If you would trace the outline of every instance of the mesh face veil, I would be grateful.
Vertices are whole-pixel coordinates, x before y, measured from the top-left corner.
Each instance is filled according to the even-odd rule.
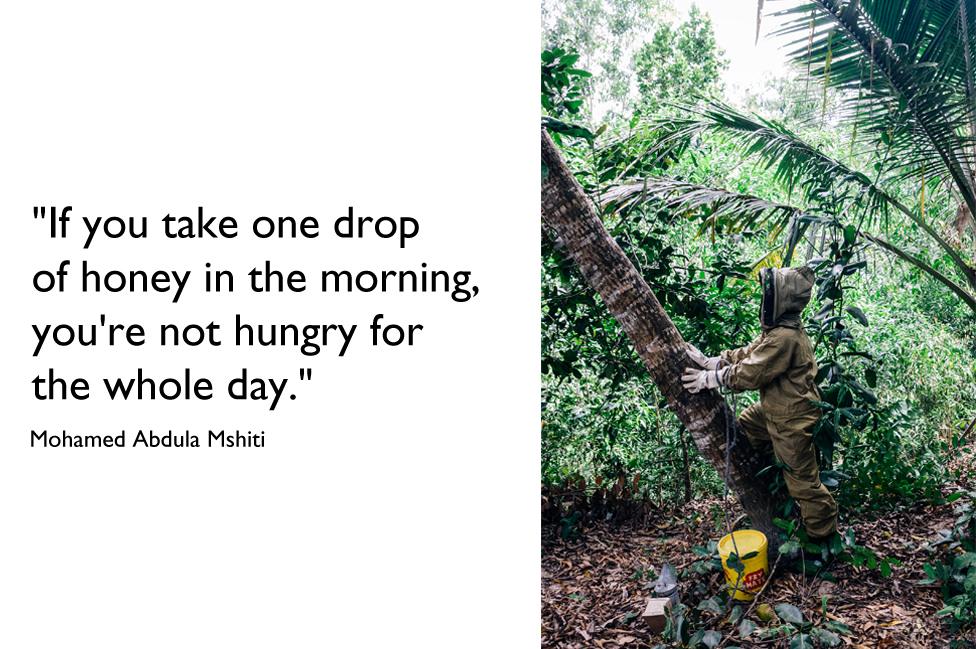
[[[760,281],[762,292],[760,308],[760,324],[764,327],[772,327],[775,322],[776,301],[775,288],[775,277],[773,268],[764,268],[760,270]]]
[[[801,326],[801,314],[810,299],[814,282],[814,273],[808,266],[794,268],[764,268],[760,270],[760,280],[762,291],[760,310],[760,323],[765,330],[780,326],[796,328]]]

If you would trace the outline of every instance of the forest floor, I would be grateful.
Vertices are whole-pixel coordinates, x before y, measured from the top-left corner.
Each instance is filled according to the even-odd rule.
[[[655,512],[640,524],[585,524],[577,538],[563,541],[556,527],[544,526],[542,541],[542,646],[563,649],[590,647],[635,649],[655,646],[663,640],[649,632],[640,616],[662,563],[668,561],[681,571],[702,558],[691,551],[722,535],[721,499],[699,500],[676,511]],[[896,510],[848,517],[841,527],[854,527],[857,543],[870,548],[880,556],[900,560],[887,578],[877,570],[835,563],[831,568],[835,583],[778,570],[760,600],[769,604],[788,603],[799,607],[807,620],[823,620],[822,607],[826,600],[827,618],[850,626],[851,635],[842,635],[843,646],[857,649],[920,648],[946,648],[951,639],[949,630],[935,614],[942,606],[939,589],[915,583],[924,577],[923,564],[933,560],[929,543],[938,537],[939,531],[952,527],[953,505],[920,504]],[[714,571],[706,576],[681,579],[682,601],[692,605],[721,589],[722,575]],[[973,447],[955,457],[957,475],[970,476],[960,484],[946,485],[946,495],[963,486],[972,488],[976,451]],[[727,635],[734,634],[729,644],[741,647],[788,647],[789,638],[740,640],[730,623],[722,627],[712,626]],[[761,628],[765,625],[753,615],[749,617]]]

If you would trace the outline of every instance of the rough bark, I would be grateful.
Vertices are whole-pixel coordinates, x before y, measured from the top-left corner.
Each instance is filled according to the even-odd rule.
[[[671,408],[690,433],[699,452],[723,474],[725,469],[725,442],[728,425],[735,436],[730,458],[729,486],[752,521],[753,527],[762,531],[771,539],[770,552],[776,552],[775,529],[771,522],[773,505],[765,482],[755,475],[765,464],[750,448],[725,401],[717,391],[704,391],[694,396],[683,389],[680,378],[689,361],[685,352],[685,342],[646,282],[604,227],[596,210],[568,168],[548,134],[542,130],[542,162],[549,171],[542,183],[542,220],[575,262],[587,283],[597,293],[633,343],[651,377]]]

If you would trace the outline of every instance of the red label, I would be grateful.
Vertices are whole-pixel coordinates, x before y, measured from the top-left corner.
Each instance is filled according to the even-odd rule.
[[[746,575],[743,581],[745,589],[752,591],[758,591],[762,586],[765,580],[765,569],[760,569],[760,570],[748,573]]]

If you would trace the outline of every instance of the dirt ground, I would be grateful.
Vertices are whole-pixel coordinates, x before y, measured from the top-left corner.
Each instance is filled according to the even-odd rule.
[[[578,538],[563,541],[556,526],[544,526],[542,542],[542,646],[563,649],[589,647],[638,649],[657,645],[662,639],[649,633],[640,617],[654,580],[664,561],[669,561],[681,571],[700,559],[691,550],[721,536],[721,501],[714,499],[690,504],[680,511],[655,513],[639,524],[618,525],[602,523],[584,525]],[[806,619],[823,620],[822,608],[825,597],[827,617],[851,627],[851,635],[842,635],[842,647],[865,648],[949,648],[950,631],[934,614],[942,607],[939,589],[915,583],[924,577],[922,565],[931,559],[930,542],[951,525],[954,517],[951,505],[919,505],[879,515],[854,517],[846,523],[854,528],[858,543],[874,550],[878,555],[898,559],[890,577],[884,578],[879,571],[835,563],[831,570],[835,583],[778,570],[760,601],[774,605],[783,601],[801,608]],[[682,601],[693,605],[708,595],[699,594],[704,586],[711,595],[721,590],[720,574],[712,573],[704,577],[694,576],[681,579]],[[717,628],[731,638],[728,645],[743,647],[789,647],[789,639],[740,640],[731,623]],[[761,629],[764,625],[754,613],[749,616]],[[969,633],[966,639],[976,643],[976,634]]]

